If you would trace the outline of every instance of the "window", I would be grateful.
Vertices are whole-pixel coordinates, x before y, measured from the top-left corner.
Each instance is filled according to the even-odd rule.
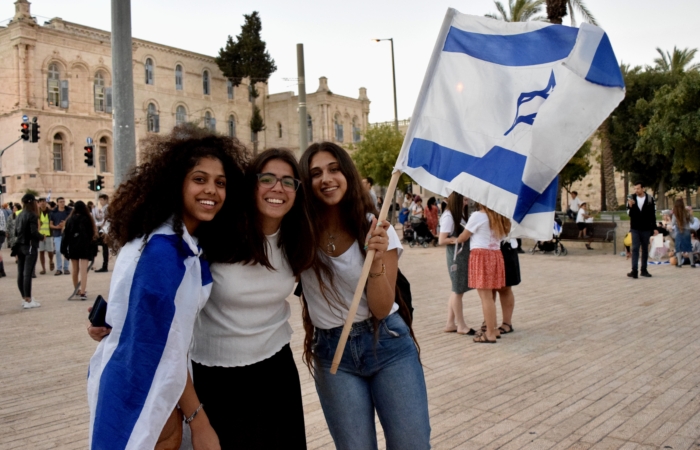
[[[228,99],[234,99],[234,88],[233,81],[229,79],[227,81],[227,87]]]
[[[206,111],[204,117],[204,127],[210,130],[211,131],[215,131],[216,127],[216,122],[209,111]]]
[[[210,85],[209,72],[205,70],[202,77],[203,81],[203,94],[206,95],[210,95]]]
[[[352,132],[353,142],[355,143],[359,142],[361,138],[360,134],[360,130],[359,121],[357,117],[354,117],[352,123]]]
[[[181,105],[179,105],[176,109],[176,127],[185,123],[187,119],[187,115],[185,107]]]
[[[153,62],[151,58],[147,58],[145,64],[145,83],[147,84],[154,85]]]
[[[183,90],[183,75],[182,66],[178,64],[175,69],[175,82],[176,90]]]
[[[341,119],[340,114],[336,114],[335,117],[334,122],[335,136],[335,140],[339,142],[343,142],[343,127]]]
[[[159,133],[159,116],[156,107],[153,103],[149,103],[147,110],[147,131],[152,132]]]
[[[314,142],[313,141],[313,124],[311,116],[307,114],[307,137],[308,143]]]
[[[108,145],[108,141],[106,137],[102,137],[99,141],[99,155],[98,153],[99,161],[99,169],[101,173],[107,172],[107,159]]]
[[[230,115],[228,121],[228,136],[234,138],[232,137],[236,137],[236,126],[235,117],[232,115]]]
[[[253,95],[253,90],[254,88],[252,84],[251,83],[248,87],[249,98],[249,102],[251,102],[251,104],[254,100]]]
[[[49,65],[48,72],[48,81],[47,79],[48,87],[47,91],[48,93],[48,102],[49,106],[60,106],[61,102],[61,87],[60,74],[58,66],[55,62]]]
[[[281,138],[283,137],[283,128],[281,123],[278,123],[278,137]]]
[[[53,165],[54,171],[63,171],[63,143],[62,134],[58,133],[54,135],[53,144]]]

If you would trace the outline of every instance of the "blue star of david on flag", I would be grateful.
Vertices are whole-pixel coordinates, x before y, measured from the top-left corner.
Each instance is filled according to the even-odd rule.
[[[540,22],[505,22],[462,14],[450,8],[442,25],[395,169],[406,173],[425,188],[445,196],[455,190],[514,221],[512,236],[551,239],[557,189],[556,175],[624,97],[624,85],[619,67],[607,35],[599,27],[583,24],[580,29]]]

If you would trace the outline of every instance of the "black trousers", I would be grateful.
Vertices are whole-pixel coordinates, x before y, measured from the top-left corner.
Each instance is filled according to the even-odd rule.
[[[108,268],[109,254],[109,246],[105,243],[104,239],[104,235],[103,237],[102,233],[96,242],[97,247],[102,247],[102,255],[103,259],[102,268],[106,270]]]
[[[278,353],[267,359],[249,366],[237,367],[210,367],[193,362],[193,383],[199,399],[203,405],[212,426],[218,435],[222,450],[233,449],[283,449],[287,450],[306,449],[305,427],[299,375],[288,343]]]
[[[32,276],[38,257],[38,248],[34,245],[29,246],[19,246],[17,251],[18,263],[18,273],[17,284],[20,292],[23,298],[31,298],[32,282]]]

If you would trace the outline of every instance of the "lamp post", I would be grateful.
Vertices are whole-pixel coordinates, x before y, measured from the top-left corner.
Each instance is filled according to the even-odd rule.
[[[396,85],[395,70],[394,55],[394,51],[393,38],[386,39],[372,39],[376,42],[385,41],[390,41],[391,47],[392,69],[393,86],[394,104],[394,123],[396,131],[400,130],[399,129],[398,124],[397,104]]]

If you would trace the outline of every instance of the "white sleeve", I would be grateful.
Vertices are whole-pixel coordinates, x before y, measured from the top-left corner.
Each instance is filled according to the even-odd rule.
[[[392,249],[397,249],[397,253],[399,258],[402,256],[403,249],[400,238],[392,225],[387,231],[387,235],[389,240],[389,243],[387,251],[394,250]]]
[[[468,220],[466,227],[467,230],[474,234],[483,223],[488,222],[488,216],[484,213],[476,212],[471,215]]]
[[[450,234],[454,232],[454,220],[451,213],[446,210],[440,218],[440,233],[446,233]]]

